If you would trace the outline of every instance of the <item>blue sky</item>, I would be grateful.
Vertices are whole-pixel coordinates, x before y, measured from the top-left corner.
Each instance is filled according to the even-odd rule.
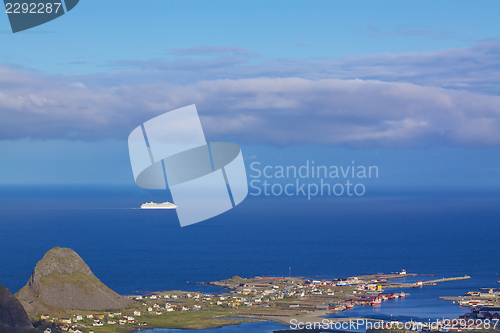
[[[216,46],[239,46],[259,54],[265,59],[284,57],[305,58],[326,58],[337,59],[345,56],[393,53],[435,51],[470,46],[479,41],[499,37],[499,25],[496,19],[500,4],[495,1],[484,1],[480,4],[464,1],[424,1],[412,2],[390,1],[172,1],[165,0],[127,1],[109,1],[88,0],[80,2],[77,10],[54,21],[20,34],[11,34],[6,15],[0,21],[2,45],[1,57],[14,63],[36,68],[48,73],[81,73],[109,71],[108,64],[119,60],[145,60],[171,57],[168,51],[205,45]],[[87,66],[68,63],[87,62]]]
[[[6,14],[0,17],[0,183],[133,184],[126,144],[128,133],[139,124],[159,114],[193,103],[197,105],[208,141],[227,140],[239,143],[248,162],[258,160],[264,164],[297,163],[315,159],[333,165],[355,160],[380,166],[382,176],[377,186],[416,187],[469,186],[483,188],[500,187],[500,44],[499,1],[438,1],[169,1],[165,0],[111,1],[84,0],[69,13],[50,23],[12,35]]]

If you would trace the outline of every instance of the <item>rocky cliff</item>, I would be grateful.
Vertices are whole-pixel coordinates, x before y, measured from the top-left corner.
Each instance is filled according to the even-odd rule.
[[[0,333],[12,333],[37,332],[33,327],[28,315],[19,301],[6,287],[0,286]]]
[[[37,264],[26,286],[21,289],[16,295],[29,315],[36,315],[53,312],[57,310],[69,310],[73,309],[88,310],[119,309],[125,308],[133,302],[127,298],[119,295],[102,283],[92,272],[88,266],[78,254],[69,248],[62,248],[56,247],[47,252]]]

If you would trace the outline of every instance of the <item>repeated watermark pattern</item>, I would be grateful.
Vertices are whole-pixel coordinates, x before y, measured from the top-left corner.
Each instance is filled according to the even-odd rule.
[[[335,166],[315,165],[314,161],[306,160],[304,164],[300,166],[289,165],[287,166],[272,166],[268,165],[264,166],[259,162],[254,162],[250,164],[251,172],[249,176],[254,179],[249,182],[251,190],[249,195],[256,196],[262,195],[269,196],[306,196],[308,200],[317,196],[363,196],[366,192],[366,187],[363,181],[372,178],[376,179],[380,176],[378,166],[372,166],[356,165],[353,160],[351,165],[343,166]],[[342,178],[342,182],[338,181]]]
[[[241,203],[248,194],[248,188],[245,167],[241,150],[238,145],[228,142],[206,142],[202,126],[195,105],[191,105],[165,113],[145,122],[132,131],[128,139],[129,153],[135,181],[138,186],[147,189],[170,189],[174,202],[177,206],[176,210],[181,226],[185,226],[199,222],[223,213]]]
[[[356,331],[361,330],[365,331],[370,329],[381,330],[385,329],[390,330],[397,330],[401,332],[443,331],[454,330],[495,330],[499,325],[499,319],[448,319],[423,322],[410,321],[408,322],[392,321],[386,322],[378,320],[357,319],[341,320],[323,319],[320,321],[300,321],[297,319],[290,319],[290,329],[295,330],[352,330]]]
[[[8,16],[12,31],[14,33],[26,30],[43,24],[53,20],[61,16],[70,11],[78,4],[79,0],[8,0],[4,0],[5,7],[5,11]]]

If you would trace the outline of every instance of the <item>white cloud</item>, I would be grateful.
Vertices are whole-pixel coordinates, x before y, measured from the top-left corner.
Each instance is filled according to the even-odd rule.
[[[193,103],[197,105],[208,139],[212,141],[232,135],[243,142],[279,145],[318,144],[358,147],[416,147],[424,145],[479,146],[500,146],[500,98],[497,93],[500,80],[500,43],[495,42],[464,49],[417,54],[361,56],[334,61],[278,60],[242,66],[219,58],[201,61],[184,58],[182,66],[175,62],[168,62],[168,66],[156,67],[158,62],[142,62],[147,69],[89,75],[51,76],[0,66],[0,139],[32,138],[97,140],[112,138],[124,140],[137,125],[159,114]],[[201,52],[213,54],[226,53],[245,55],[247,51],[237,48],[218,48],[202,47],[179,51],[190,54]],[[176,71],[185,73],[168,80],[166,75]]]
[[[362,55],[346,56],[340,59],[307,59],[281,58],[255,62],[251,56],[246,56],[241,53],[228,56],[221,54],[217,57],[201,58],[187,56],[182,58],[173,60],[157,59],[149,61],[138,61],[134,60],[113,62],[108,65],[123,71],[106,76],[100,75],[87,79],[100,80],[104,79],[114,85],[124,82],[143,82],[146,78],[151,82],[169,82],[177,84],[195,83],[201,80],[253,78],[266,77],[272,78],[299,77],[313,80],[328,79],[351,79],[378,80],[388,82],[404,82],[427,86],[433,86],[487,93],[496,95],[500,94],[500,41],[493,40],[476,44],[474,47],[415,53]]]

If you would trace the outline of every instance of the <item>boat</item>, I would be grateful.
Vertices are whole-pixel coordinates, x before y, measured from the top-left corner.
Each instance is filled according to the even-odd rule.
[[[154,203],[152,200],[151,202],[145,203],[140,206],[141,209],[174,209],[178,207],[172,203],[168,202],[158,203]]]
[[[377,298],[373,300],[371,305],[373,306],[377,306],[381,305],[382,300],[379,298]]]

